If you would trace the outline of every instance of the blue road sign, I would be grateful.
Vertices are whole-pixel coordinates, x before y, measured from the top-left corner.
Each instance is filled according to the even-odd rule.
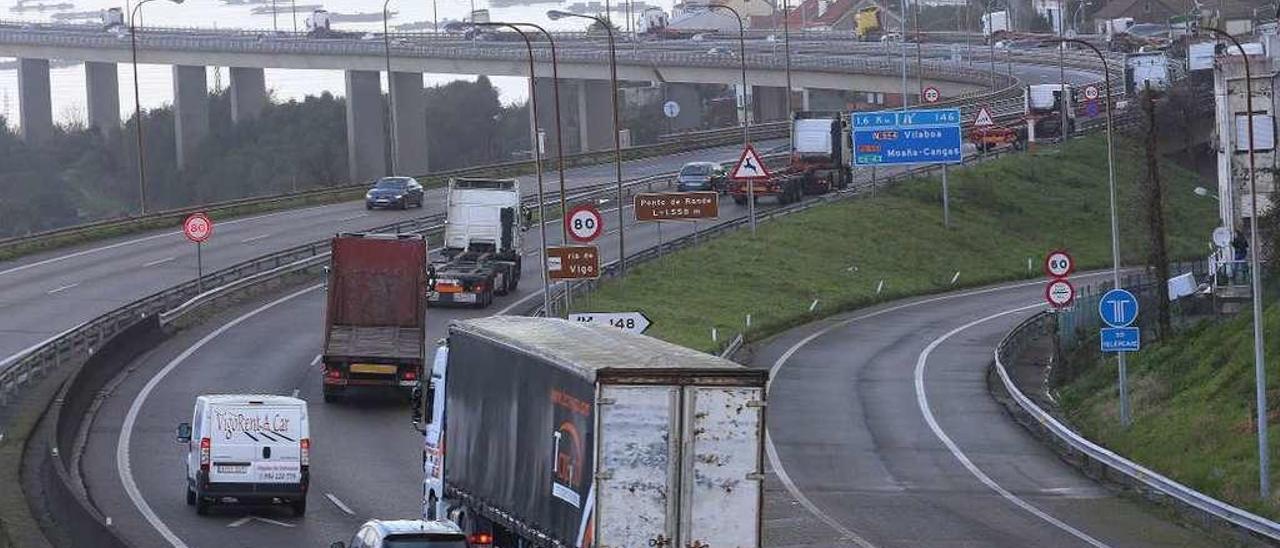
[[[1140,329],[1135,327],[1120,327],[1118,328],[1102,328],[1100,332],[1101,348],[1101,352],[1135,352],[1140,350]]]
[[[1104,294],[1098,305],[1100,317],[1104,323],[1113,328],[1127,327],[1132,324],[1138,315],[1139,305],[1135,296],[1129,291],[1122,289],[1113,289]]]
[[[853,134],[854,166],[877,165],[960,163],[963,159],[962,146],[961,117],[959,109],[931,109],[927,110],[885,111],[853,114]]]
[[[1085,103],[1085,113],[1087,117],[1093,118],[1098,116],[1099,112],[1099,107],[1097,101],[1090,100]]]

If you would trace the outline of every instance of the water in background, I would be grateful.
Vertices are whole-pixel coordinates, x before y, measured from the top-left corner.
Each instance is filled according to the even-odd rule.
[[[272,13],[252,14],[251,9],[272,4],[269,0],[263,3],[231,5],[219,0],[187,0],[180,5],[161,0],[149,3],[141,9],[140,23],[144,26],[264,29],[294,30],[295,19],[289,10],[292,0],[277,0],[277,17],[273,20]],[[277,102],[328,92],[343,96],[345,85],[343,71],[317,70],[266,69],[266,84]],[[51,73],[53,115],[57,124],[87,120],[84,68],[82,64],[59,65],[55,60]],[[124,7],[121,0],[3,0],[5,4],[0,16],[5,21],[28,21],[51,22],[54,12],[99,10],[112,7]],[[490,9],[491,20],[524,21],[541,24],[551,30],[583,30],[588,22],[579,18],[550,22],[545,16],[546,10],[566,6],[574,1],[491,8],[487,0],[475,0],[476,9]],[[166,65],[139,65],[139,84],[143,108],[153,108],[172,103],[173,96],[171,67]],[[305,5],[323,4],[328,11],[343,13],[381,13],[383,2],[376,0],[294,0],[299,7],[295,23],[299,31],[305,30],[303,22],[310,10],[303,11]],[[433,3],[428,0],[390,0],[390,10],[395,13],[390,25],[433,21]],[[0,113],[15,127],[18,123],[18,90],[16,69],[0,70]],[[524,101],[527,94],[527,80],[522,77],[491,77],[505,103]],[[133,74],[131,65],[123,63],[118,65],[122,117],[133,115]],[[437,0],[438,15],[442,29],[445,20],[460,20],[466,17],[473,4],[467,0]],[[63,10],[13,12],[9,8],[20,2],[27,5],[74,3],[74,8]],[[381,32],[383,22],[378,18],[372,23],[334,23],[333,27],[343,30]],[[230,85],[227,70],[207,67],[210,90]],[[445,75],[427,74],[424,79],[427,86],[438,85],[462,78],[473,79],[474,75]],[[671,0],[648,0],[649,4],[670,9]],[[622,13],[615,12],[615,22],[625,28]],[[0,62],[12,61],[0,56]]]

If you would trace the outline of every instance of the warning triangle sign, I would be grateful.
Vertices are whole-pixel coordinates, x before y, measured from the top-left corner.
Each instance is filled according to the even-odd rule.
[[[973,124],[976,127],[987,127],[994,126],[995,124],[993,117],[987,107],[983,106],[979,110]]]
[[[759,155],[751,145],[747,145],[744,149],[740,159],[731,173],[730,177],[734,179],[745,180],[761,180],[770,178],[771,176],[767,168]]]

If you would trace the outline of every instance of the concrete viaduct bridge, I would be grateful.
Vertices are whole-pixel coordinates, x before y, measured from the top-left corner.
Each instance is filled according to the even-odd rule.
[[[267,103],[263,68],[345,70],[349,167],[352,180],[367,180],[387,173],[384,107],[380,75],[388,66],[382,35],[337,39],[264,31],[169,29],[139,29],[138,63],[172,65],[178,164],[182,165],[209,131],[206,66],[229,66],[233,121],[255,117]],[[92,25],[0,24],[0,55],[19,58],[20,122],[25,139],[40,140],[53,132],[49,74],[49,59],[85,62],[89,123],[102,128],[121,123],[117,65],[132,60],[128,30],[108,31]],[[522,41],[471,41],[455,35],[396,34],[391,37],[389,81],[396,97],[392,119],[401,173],[426,173],[426,124],[395,122],[425,118],[422,73],[528,77],[528,53]],[[810,97],[834,90],[901,94],[901,61],[883,45],[851,43],[847,39],[815,40],[810,37],[792,43],[791,69],[793,89],[800,91],[797,108],[810,108]],[[619,80],[661,83],[684,106],[695,104],[693,84],[740,84],[741,68],[736,40],[618,43]],[[570,33],[557,35],[565,128],[566,150],[594,150],[612,147],[607,44],[602,36]],[[754,116],[763,121],[787,117],[784,63],[779,42],[753,38],[746,55]],[[970,95],[989,89],[991,78],[980,70],[938,58],[933,46],[918,67],[923,85],[937,87],[944,96]],[[537,93],[542,117],[537,124],[554,143],[555,123],[551,107],[550,50],[544,41],[535,46]],[[676,126],[702,115],[694,108],[685,108]],[[913,59],[908,68],[915,89],[917,64]]]

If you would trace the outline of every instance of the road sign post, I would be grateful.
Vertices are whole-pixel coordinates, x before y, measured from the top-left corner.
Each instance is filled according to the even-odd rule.
[[[651,320],[641,311],[631,312],[612,313],[590,312],[569,314],[568,320],[586,323],[601,323],[630,333],[643,334],[652,324]]]
[[[741,157],[730,174],[730,178],[747,181],[748,193],[748,203],[749,223],[752,235],[756,234],[756,224],[754,190],[755,182],[761,180],[768,180],[771,176],[761,157],[749,143],[744,148]]]
[[[202,244],[211,237],[213,230],[213,222],[204,212],[198,212],[190,215],[183,221],[183,233],[188,240],[196,244],[197,266],[197,284],[198,292],[203,293],[202,279],[203,275],[202,260]]]
[[[580,204],[571,209],[564,219],[565,227],[569,235],[573,240],[583,243],[588,243],[598,238],[603,231],[603,216],[593,204]]]
[[[1136,297],[1129,291],[1120,288],[1116,288],[1105,293],[1099,303],[1099,314],[1103,322],[1113,329],[1139,329],[1129,327],[1137,318],[1139,307]],[[1112,332],[1099,334],[1104,340],[1104,348],[1106,348],[1105,340],[1109,340],[1114,351],[1118,353],[1118,382],[1121,424],[1126,427],[1132,422],[1127,387],[1127,375],[1124,352],[1131,352],[1140,350],[1140,338],[1131,331]],[[1133,335],[1130,339],[1127,335]]]

